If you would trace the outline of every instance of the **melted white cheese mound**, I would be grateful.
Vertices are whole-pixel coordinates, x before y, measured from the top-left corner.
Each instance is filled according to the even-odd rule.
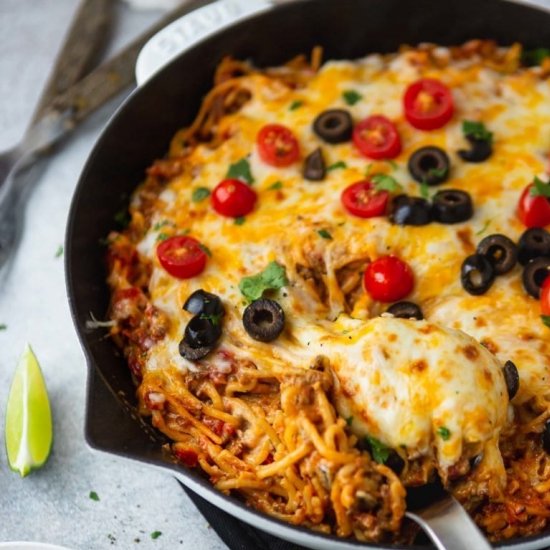
[[[486,349],[465,333],[428,322],[380,317],[368,321],[352,334],[350,344],[332,345],[328,355],[339,381],[335,404],[341,415],[348,419],[355,434],[373,436],[392,448],[404,448],[411,457],[428,454],[435,448],[440,466],[446,468],[459,460],[467,444],[473,452],[479,452],[487,442],[497,437],[506,420],[508,397],[500,362]]]

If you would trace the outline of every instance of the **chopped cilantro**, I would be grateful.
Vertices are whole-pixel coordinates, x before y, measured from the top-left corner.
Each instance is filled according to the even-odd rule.
[[[55,254],[55,258],[58,258],[62,256],[63,254],[64,249],[62,245],[59,245],[59,246]]]
[[[487,220],[484,225],[479,231],[474,234],[476,235],[480,235],[487,231],[488,228],[491,222],[491,220]]]
[[[198,245],[200,246],[201,250],[207,254],[207,256],[211,257],[212,255],[211,251],[210,250],[206,245],[202,244]]]
[[[364,437],[370,448],[371,453],[374,460],[378,463],[382,464],[386,462],[390,455],[391,449],[384,444],[376,438],[369,436]]]
[[[164,220],[163,221],[155,223],[154,227],[153,225],[153,230],[156,231],[160,230],[161,228],[166,226],[169,225],[173,225],[172,221]]]
[[[198,187],[193,190],[192,195],[192,201],[195,202],[200,202],[204,200],[210,195],[210,191],[208,188],[204,187]]]
[[[352,106],[354,105],[362,99],[362,95],[357,92],[354,90],[347,90],[342,93],[342,96],[344,100],[348,105]]]
[[[524,51],[522,54],[522,63],[529,66],[540,65],[546,57],[550,57],[550,48],[538,48],[532,50]]]
[[[544,325],[550,328],[550,315],[541,315],[541,319]],[[5,326],[4,324],[3,326]]]
[[[239,226],[244,224],[246,220],[247,219],[243,216],[239,216],[234,219],[234,224]]]
[[[159,233],[156,239],[157,242],[163,241],[167,239],[170,236],[166,233],[163,232]]]
[[[328,230],[324,229],[321,229],[316,232],[324,239],[331,240],[332,240],[333,237],[332,236]]]
[[[353,418],[355,417],[352,416],[350,416],[345,419],[347,425],[350,426],[351,426],[353,422]]]
[[[488,131],[484,124],[482,122],[465,120],[462,123],[462,128],[463,134],[467,137],[471,137],[477,140],[486,141],[491,142],[493,137],[492,132]]]
[[[439,168],[433,168],[429,169],[427,174],[429,178],[430,177],[440,178],[444,178],[446,177],[448,172],[448,168],[446,167],[443,167]]]
[[[92,500],[96,501],[96,502],[100,500],[99,496],[98,495],[95,491],[91,491],[89,494],[89,498]]]
[[[0,331],[8,330],[7,329],[7,325],[3,323],[1,324],[0,325]]]
[[[242,180],[250,185],[254,183],[254,179],[251,173],[249,161],[245,158],[244,158],[230,165],[226,175],[227,178],[233,178]]]
[[[420,184],[420,193],[421,197],[425,199],[429,199],[430,197],[429,185],[424,181]]]
[[[386,162],[391,166],[393,170],[397,170],[399,167],[398,163],[391,159],[387,159]]]
[[[268,187],[269,190],[278,190],[282,188],[283,186],[282,182],[279,180],[275,182]]]
[[[162,534],[162,532],[157,530],[157,531],[152,532],[150,536],[154,540],[158,539]]]
[[[122,228],[123,228],[127,227],[130,222],[130,215],[127,209],[123,208],[114,215],[114,221]]]
[[[372,171],[373,167],[373,163],[369,163],[366,168],[365,172],[365,176],[368,177],[370,176],[370,172]]]
[[[291,111],[293,111],[297,109],[303,105],[303,101],[299,100],[293,100],[289,107],[290,112]]]
[[[214,326],[218,326],[223,315],[224,314],[211,314],[201,313],[200,315],[200,319],[209,320]]]
[[[379,191],[384,190],[392,192],[397,192],[402,190],[402,186],[391,176],[384,174],[374,174],[370,179],[375,185],[375,189]]]
[[[542,196],[550,198],[550,182],[546,183],[537,177],[535,177],[532,186],[530,190],[530,196]]]
[[[451,433],[449,429],[444,426],[442,426],[437,429],[437,434],[445,441],[449,440],[451,436]]]
[[[338,169],[343,169],[347,168],[347,164],[343,161],[338,161],[330,165],[325,169],[328,171],[332,171]]]
[[[285,268],[273,260],[262,272],[252,276],[244,277],[239,284],[239,288],[242,294],[250,301],[256,300],[262,297],[263,293],[268,290],[277,290],[288,284]]]

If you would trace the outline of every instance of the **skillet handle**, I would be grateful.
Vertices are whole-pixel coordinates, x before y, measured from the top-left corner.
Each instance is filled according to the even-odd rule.
[[[179,54],[201,40],[221,29],[226,27],[243,18],[271,8],[275,5],[281,4],[293,0],[216,0],[195,0],[196,9],[170,24],[150,39],[142,49],[137,59],[135,71],[138,86],[142,85],[155,73]]]
[[[490,550],[492,547],[465,510],[455,498],[450,495],[445,498],[416,513],[407,511],[406,515],[420,525],[425,532],[439,550]]]

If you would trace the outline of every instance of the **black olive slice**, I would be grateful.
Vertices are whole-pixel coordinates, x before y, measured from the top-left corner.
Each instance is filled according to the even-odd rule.
[[[305,158],[304,165],[304,178],[310,181],[320,181],[324,179],[326,174],[326,168],[324,159],[323,154],[321,148],[317,148],[310,154]]]
[[[486,237],[478,244],[476,252],[486,257],[492,264],[496,274],[499,275],[507,273],[516,265],[517,259],[517,248],[514,242],[507,237],[501,234],[494,234]]]
[[[539,299],[542,285],[545,279],[550,273],[550,257],[539,257],[529,262],[524,268],[522,276],[523,285],[527,293],[537,299]]]
[[[492,142],[489,140],[485,140],[477,139],[472,136],[466,136],[466,139],[469,141],[471,149],[467,150],[459,150],[458,154],[465,162],[478,163],[486,160],[492,155]]]
[[[542,436],[542,442],[544,450],[549,454],[550,454],[550,421],[547,421],[544,428]]]
[[[183,306],[183,309],[193,314],[205,314],[211,316],[223,316],[225,312],[223,305],[219,297],[206,291],[200,289],[193,292],[187,299]]]
[[[422,320],[424,318],[420,307],[416,304],[412,302],[406,301],[401,301],[394,304],[388,308],[387,312],[398,318]]]
[[[545,256],[550,257],[550,233],[542,228],[529,228],[521,236],[518,243],[518,260],[522,265],[526,265],[529,261],[538,257]]]
[[[269,342],[277,338],[281,333],[284,327],[285,319],[285,314],[281,307],[276,301],[269,299],[260,299],[254,301],[245,308],[243,315],[243,324],[246,331],[253,339],[264,342]]]
[[[467,257],[464,261],[461,268],[461,282],[464,289],[469,293],[473,295],[480,295],[485,293],[491,286],[494,280],[495,276],[494,268],[487,258],[479,254],[474,254]]]
[[[190,361],[195,361],[199,360],[203,358],[211,352],[213,348],[212,346],[205,346],[197,348],[191,347],[183,338],[179,344],[179,352],[182,357]]]
[[[202,316],[205,314],[200,314],[193,317],[186,326],[184,334],[184,339],[189,346],[193,348],[198,348],[206,346],[212,346],[218,340],[221,335],[221,325],[219,321],[214,322],[209,318]]]
[[[409,225],[420,226],[428,224],[432,221],[432,216],[431,205],[426,199],[419,197],[413,197],[403,194],[395,197],[392,202],[392,210],[390,216],[392,223],[399,225]]]
[[[450,161],[446,152],[440,148],[435,146],[427,146],[419,149],[414,152],[409,159],[408,164],[408,168],[411,175],[416,181],[430,185],[436,185],[442,183],[448,178],[450,170]]]
[[[451,224],[463,222],[471,218],[473,214],[473,205],[470,195],[464,191],[452,189],[446,189],[436,193],[433,198],[433,216],[436,221],[446,224]]]
[[[519,389],[519,375],[516,367],[513,362],[508,360],[505,364],[503,368],[503,372],[508,392],[509,400],[512,400],[517,393]]]
[[[319,137],[328,143],[335,144],[345,142],[351,139],[353,128],[353,121],[349,112],[343,109],[331,109],[325,111],[318,115],[313,124],[313,130]]]

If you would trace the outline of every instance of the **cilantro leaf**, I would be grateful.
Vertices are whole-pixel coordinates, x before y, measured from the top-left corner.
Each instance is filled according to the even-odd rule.
[[[342,93],[342,96],[344,100],[348,105],[352,106],[354,105],[362,99],[362,95],[357,92],[358,91],[352,90],[347,90]]]
[[[366,168],[365,172],[365,176],[368,177],[369,177],[371,172],[373,168],[373,163],[369,163]]]
[[[90,499],[96,501],[96,502],[100,500],[99,496],[98,495],[95,491],[90,491],[89,496]]]
[[[169,236],[167,233],[161,232],[157,235],[156,242],[160,242],[166,240]]]
[[[192,195],[192,201],[195,202],[200,202],[207,198],[210,194],[210,190],[208,188],[204,187],[198,187],[193,190]]]
[[[384,464],[390,456],[391,449],[384,444],[376,438],[370,436],[366,436],[365,439],[368,444],[373,458],[377,463]]]
[[[370,179],[375,185],[375,190],[380,191],[385,190],[391,192],[395,192],[402,191],[402,186],[391,176],[384,174],[374,174]]]
[[[420,183],[420,193],[421,197],[425,199],[429,199],[430,195],[429,186],[426,181],[424,181]]]
[[[442,426],[437,429],[437,434],[445,441],[449,440],[451,436],[451,433],[449,429],[444,426]]]
[[[550,57],[550,48],[538,48],[522,52],[522,64],[529,66],[534,66],[542,64],[542,63],[545,58]]]
[[[446,167],[442,167],[440,168],[432,168],[428,170],[427,176],[429,177],[440,178],[444,178],[446,177],[448,172],[448,168]]]
[[[347,164],[343,161],[338,161],[328,166],[326,169],[327,172],[332,171],[338,169],[343,169],[347,168]]]
[[[123,229],[127,227],[129,225],[130,221],[130,215],[127,209],[123,208],[114,215],[114,221]]]
[[[391,166],[393,170],[397,170],[399,167],[398,163],[391,159],[387,159],[386,162]]]
[[[289,107],[290,112],[291,111],[293,111],[297,109],[303,105],[303,101],[299,100],[293,100]]]
[[[7,329],[7,325],[5,323],[1,323],[3,324],[0,324],[0,331],[8,330]]]
[[[199,245],[199,246],[208,257],[211,257],[212,255],[211,251],[210,250],[206,245],[202,244]]]
[[[152,532],[150,536],[154,540],[158,538],[162,535],[162,532],[157,530],[157,531]]]
[[[218,326],[223,315],[222,313],[216,314],[211,314],[201,313],[200,315],[200,319],[202,319],[207,320],[211,322],[213,326]]]
[[[58,258],[62,256],[64,251],[64,249],[62,245],[59,245],[59,246],[55,254],[55,258]]]
[[[532,196],[542,196],[550,198],[550,182],[546,183],[541,180],[537,177],[535,177],[531,188],[529,194]]]
[[[480,230],[475,233],[476,236],[480,235],[487,231],[488,228],[491,222],[490,218],[489,220],[486,221],[484,225]]]
[[[288,284],[285,268],[273,260],[263,271],[255,275],[242,278],[239,284],[239,288],[241,292],[250,302],[261,298],[264,292],[268,290],[277,290]]]
[[[492,132],[488,131],[484,124],[482,122],[476,121],[464,120],[462,123],[462,129],[464,136],[483,141],[492,142],[493,134]]]
[[[550,328],[550,315],[541,315],[541,319],[544,325]]]
[[[268,187],[269,190],[278,190],[282,188],[283,186],[282,182],[279,180],[275,182]]]
[[[329,231],[325,229],[321,229],[316,232],[324,239],[331,240],[333,239],[333,238]]]
[[[239,216],[234,219],[234,224],[239,226],[244,224],[246,220],[247,219],[243,216]]]
[[[351,426],[353,422],[353,418],[355,417],[351,416],[350,416],[345,419],[347,426]]]
[[[249,184],[250,185],[254,183],[254,179],[252,175],[249,162],[246,157],[230,165],[226,175],[227,178],[239,179]]]

